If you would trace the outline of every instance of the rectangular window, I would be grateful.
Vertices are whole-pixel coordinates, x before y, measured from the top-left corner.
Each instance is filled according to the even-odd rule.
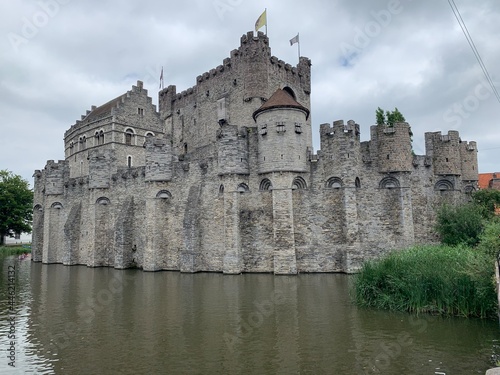
[[[286,131],[285,126],[285,122],[276,122],[277,132],[280,133],[284,133]]]
[[[297,134],[301,134],[302,132],[302,124],[300,123],[295,123],[295,131]]]
[[[265,125],[262,125],[260,130],[260,134],[263,136],[267,134],[267,124],[263,124]]]
[[[144,116],[144,109],[142,108],[138,108],[138,114],[142,116],[143,114]]]

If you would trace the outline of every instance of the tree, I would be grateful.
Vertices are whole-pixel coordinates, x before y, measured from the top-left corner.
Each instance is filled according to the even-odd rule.
[[[390,111],[385,111],[379,107],[378,107],[376,111],[376,121],[377,125],[385,125],[392,126],[395,124],[393,123],[402,122],[406,122],[406,120],[403,114],[399,111],[397,107],[392,112]]]
[[[378,107],[376,111],[376,124],[379,125],[384,125],[386,121],[385,122],[385,117],[384,110],[379,107]]]
[[[31,232],[32,215],[33,193],[29,187],[29,183],[20,176],[6,170],[0,170],[0,245],[3,245],[4,237],[6,236],[13,237],[18,234]]]

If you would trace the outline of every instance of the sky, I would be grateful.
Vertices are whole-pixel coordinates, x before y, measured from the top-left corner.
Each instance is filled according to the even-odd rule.
[[[312,60],[311,112],[314,148],[319,149],[319,124],[353,119],[361,126],[361,141],[369,140],[369,127],[374,124],[377,106],[390,111],[397,107],[412,127],[414,152],[425,155],[424,132],[458,130],[463,141],[478,141],[479,173],[500,171],[500,104],[489,85],[453,13],[448,0],[311,0],[307,1],[287,0],[185,0],[181,1],[157,0],[128,1],[108,0],[0,0],[0,169],[7,169],[31,182],[34,170],[44,168],[46,161],[64,159],[63,133],[93,105],[98,106],[124,93],[141,79],[156,104],[160,72],[163,66],[165,86],[175,84],[178,92],[195,85],[197,76],[221,64],[232,50],[239,47],[241,35],[253,30],[258,16],[267,8],[268,34],[273,55],[293,65],[298,63],[298,44],[290,45],[290,39],[300,33],[300,53]],[[498,0],[454,0],[494,84],[500,91],[500,4]]]

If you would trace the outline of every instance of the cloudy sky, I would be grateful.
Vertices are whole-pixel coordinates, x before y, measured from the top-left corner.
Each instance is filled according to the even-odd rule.
[[[307,1],[287,0],[185,0],[181,1],[157,0],[128,1],[108,0],[1,0],[0,22],[0,169],[8,169],[32,182],[33,170],[43,168],[48,159],[63,159],[63,133],[93,105],[100,105],[126,92],[138,79],[143,80],[156,104],[160,69],[164,67],[165,86],[175,83],[178,92],[194,85],[196,76],[217,66],[238,46],[241,35],[253,29],[256,19],[267,8],[268,34],[273,55],[294,65],[298,62],[297,45],[290,46],[289,40],[300,32],[301,54],[312,59],[312,112],[314,147],[319,148],[318,125],[340,119],[352,119],[361,125],[362,140],[369,140],[369,126],[375,123],[375,108],[393,109],[397,107],[404,114],[414,133],[414,151],[424,155],[424,132],[459,130],[462,140],[478,141],[479,172],[500,171],[500,103],[492,92],[447,0],[311,0]],[[454,0],[496,87],[500,91],[500,2],[496,0]]]

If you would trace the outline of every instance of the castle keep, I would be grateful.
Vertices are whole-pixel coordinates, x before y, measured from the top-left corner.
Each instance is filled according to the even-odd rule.
[[[425,133],[426,155],[413,155],[410,124],[378,125],[370,127],[370,141],[360,142],[360,126],[352,120],[320,125],[321,150],[313,153],[310,110],[311,80],[311,61],[303,56],[295,67],[272,56],[267,35],[250,33],[242,36],[240,46],[219,66],[197,77],[195,86],[179,93],[173,85],[159,91],[158,110],[140,81],[128,92],[99,107],[93,107],[64,133],[65,160],[49,161],[43,170],[35,172],[35,196],[32,255],[34,261],[120,268],[139,267],[146,271],[178,270],[182,272],[215,271],[233,274],[244,272],[273,272],[277,274],[295,274],[299,272],[351,272],[357,270],[363,260],[376,257],[391,249],[435,241],[433,228],[435,208],[442,203],[462,201],[468,191],[476,189],[478,177],[476,142],[462,142],[457,131]]]

